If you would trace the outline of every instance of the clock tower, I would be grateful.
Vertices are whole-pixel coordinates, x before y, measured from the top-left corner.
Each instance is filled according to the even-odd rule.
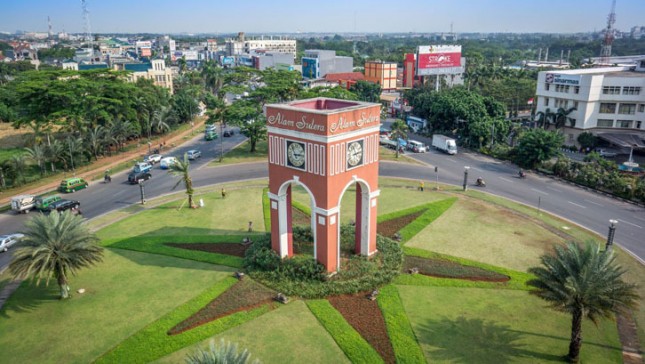
[[[272,248],[283,258],[293,256],[291,209],[291,185],[295,183],[303,187],[309,195],[312,215],[310,223],[314,240],[314,257],[325,266],[328,272],[336,272],[340,267],[340,203],[345,192],[352,186],[356,185],[355,237],[355,253],[367,256],[376,253],[376,225],[378,189],[378,160],[381,104],[323,98],[315,98],[265,106],[268,134],[269,166],[269,193],[271,217],[271,230]]]

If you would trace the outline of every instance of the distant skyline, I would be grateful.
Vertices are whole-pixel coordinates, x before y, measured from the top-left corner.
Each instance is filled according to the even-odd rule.
[[[362,32],[377,33],[406,32],[450,32],[452,22],[454,32],[574,33],[600,30],[605,27],[612,0],[546,0],[538,1],[502,0],[404,0],[400,1],[332,0],[311,2],[290,0],[267,1],[263,0],[101,0],[87,0],[92,33],[235,33],[241,31],[248,33],[273,33],[320,32],[331,33]],[[54,32],[83,33],[84,25],[80,0],[3,0],[0,6],[0,32],[14,32],[18,30],[44,32],[48,30],[46,17],[50,16]],[[617,0],[615,28],[627,32],[632,26],[645,26],[645,0]]]

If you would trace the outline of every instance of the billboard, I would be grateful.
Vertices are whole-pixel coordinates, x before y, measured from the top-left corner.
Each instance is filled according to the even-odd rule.
[[[552,73],[546,73],[545,78],[545,82],[550,84],[571,85],[576,86],[580,84],[580,75],[572,75]]]
[[[301,62],[302,60],[302,77],[310,79],[315,79],[319,78],[319,74],[318,59],[314,58],[302,57]]]
[[[463,73],[463,68],[461,64],[461,45],[440,45],[438,46],[419,46],[417,49],[417,62],[416,73],[418,76],[442,74],[446,74]]]
[[[231,66],[235,64],[235,57],[221,56],[220,59],[222,66]]]

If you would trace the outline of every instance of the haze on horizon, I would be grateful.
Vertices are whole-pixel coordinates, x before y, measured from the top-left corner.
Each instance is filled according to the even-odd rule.
[[[449,32],[452,24],[455,32],[572,33],[600,30],[605,27],[612,0],[544,0],[537,2],[510,0],[411,0],[395,1],[368,0],[314,2],[318,5],[313,7],[310,2],[287,0],[268,1],[264,0],[229,1],[195,0],[173,1],[169,0],[87,0],[92,33],[234,33],[240,31],[251,33],[292,33],[303,32],[340,33]],[[50,16],[54,32],[80,33],[84,31],[81,0],[4,0],[0,8],[0,32],[13,32],[17,30],[47,32],[47,16]],[[627,32],[632,26],[644,26],[645,1],[635,0],[617,0],[615,28]]]

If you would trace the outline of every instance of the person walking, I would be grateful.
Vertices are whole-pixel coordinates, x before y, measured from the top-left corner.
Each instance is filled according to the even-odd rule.
[[[419,185],[418,190],[422,192],[424,191],[424,181],[420,180],[419,183]]]

